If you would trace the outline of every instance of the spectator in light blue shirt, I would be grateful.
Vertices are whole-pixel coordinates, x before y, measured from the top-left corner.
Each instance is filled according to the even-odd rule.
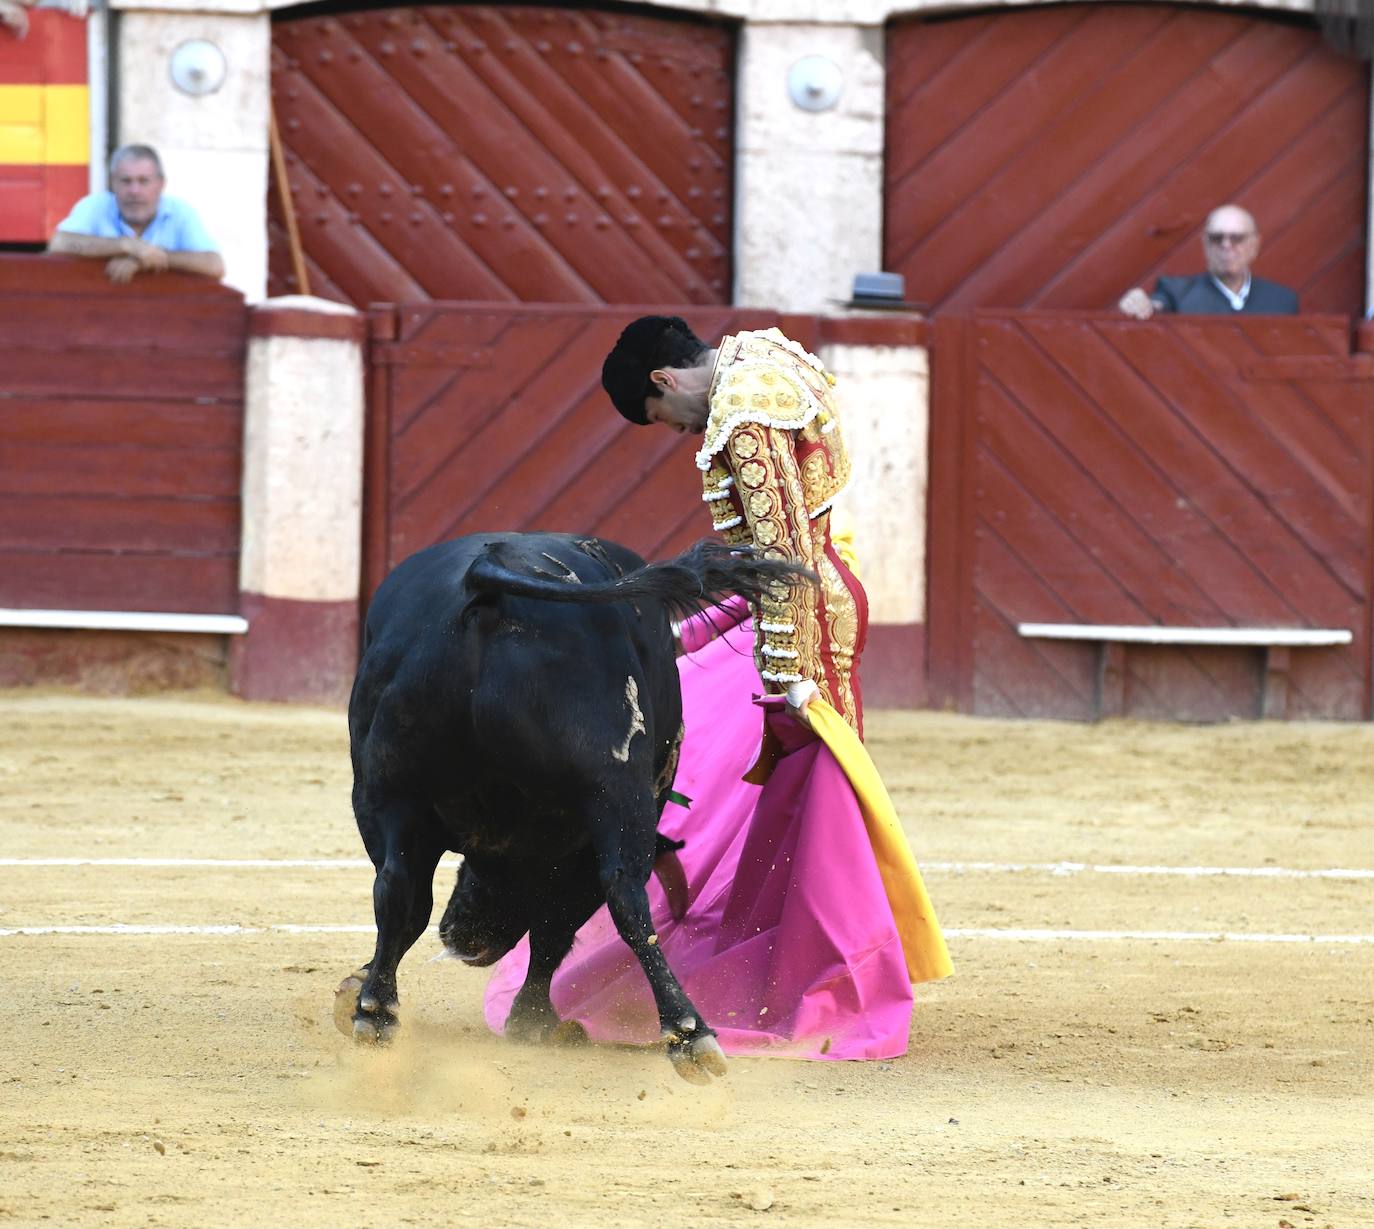
[[[183,201],[162,195],[165,180],[159,156],[151,146],[126,144],[113,154],[110,165],[111,190],[83,197],[59,225],[48,245],[49,252],[107,260],[106,273],[113,282],[126,283],[140,273],[158,273],[169,270],[193,273],[218,279],[224,276],[223,260],[195,210]]]

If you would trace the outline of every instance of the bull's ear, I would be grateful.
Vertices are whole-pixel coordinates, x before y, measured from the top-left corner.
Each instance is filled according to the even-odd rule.
[[[681,921],[688,909],[688,882],[676,849],[681,848],[682,842],[677,842],[675,847],[663,849],[654,860],[653,871],[664,891],[672,918],[676,921]],[[674,842],[666,842],[664,837],[658,838],[671,846]]]

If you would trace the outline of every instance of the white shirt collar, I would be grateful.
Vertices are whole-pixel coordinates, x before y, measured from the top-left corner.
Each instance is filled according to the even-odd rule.
[[[1248,272],[1245,281],[1239,292],[1233,291],[1214,276],[1209,275],[1214,284],[1228,300],[1233,310],[1242,311],[1251,289],[1251,276]]]

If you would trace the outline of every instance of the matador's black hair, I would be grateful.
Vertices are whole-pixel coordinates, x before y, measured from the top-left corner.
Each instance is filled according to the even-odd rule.
[[[646,425],[645,398],[661,396],[662,392],[649,378],[651,372],[660,368],[682,368],[694,366],[708,348],[681,317],[646,316],[637,319],[627,326],[603,364],[602,383],[619,413],[628,420],[639,425]]]

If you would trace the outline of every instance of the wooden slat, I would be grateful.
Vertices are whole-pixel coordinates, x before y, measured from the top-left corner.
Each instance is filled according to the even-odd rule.
[[[106,400],[90,395],[84,398],[6,397],[0,404],[0,442],[13,445],[38,444],[54,447],[69,445],[85,447],[142,446],[159,449],[198,450],[230,450],[237,453],[242,441],[242,410],[238,402],[190,402],[153,399]]]
[[[971,604],[971,585],[965,570],[974,553],[971,535],[976,506],[965,490],[965,460],[973,452],[967,436],[973,429],[977,378],[972,322],[953,316],[941,316],[934,323],[930,364],[929,478],[927,492],[928,589],[927,604],[927,683],[932,704],[939,708],[961,704],[961,689],[969,674],[962,666],[969,639],[962,624]]]
[[[50,446],[45,444],[9,444],[0,439],[0,497],[29,495],[42,496],[73,495],[85,496],[179,498],[193,485],[196,499],[238,500],[242,478],[240,452],[234,447],[212,452],[165,447]]]
[[[222,352],[217,354],[185,353],[154,346],[69,349],[55,347],[27,347],[5,354],[4,382],[7,393],[27,397],[84,397],[92,387],[104,389],[121,399],[186,399],[206,398],[233,403],[242,401],[244,350]]]
[[[60,553],[28,553],[0,549],[0,606],[104,610],[109,609],[204,613],[230,613],[238,610],[238,561],[236,549],[222,555],[112,554],[83,550]]]
[[[0,494],[0,550],[84,550],[150,552],[235,553],[240,533],[238,499],[115,497],[60,495],[38,498]]]
[[[239,349],[246,320],[241,301],[191,298],[179,303],[172,311],[162,297],[147,299],[131,294],[115,301],[108,296],[32,295],[0,298],[0,325],[9,346],[37,346],[98,347],[104,350],[159,348],[170,351],[202,351],[210,355]],[[120,329],[110,329],[112,313],[118,316]]]

